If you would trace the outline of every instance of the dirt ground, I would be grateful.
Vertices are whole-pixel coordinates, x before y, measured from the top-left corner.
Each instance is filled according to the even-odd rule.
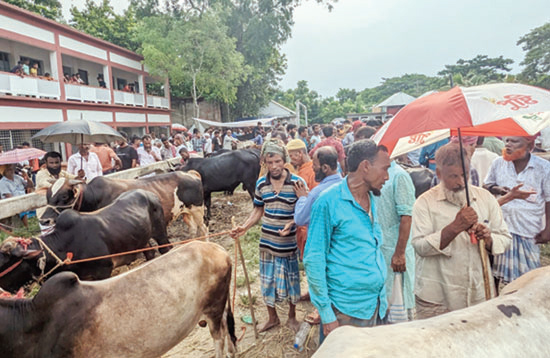
[[[284,325],[288,311],[288,304],[281,304],[277,309],[281,321],[281,325],[259,335],[259,339],[255,342],[253,326],[242,322],[241,318],[251,314],[248,306],[246,285],[244,284],[242,267],[239,260],[237,275],[237,286],[234,315],[236,323],[236,335],[239,340],[237,344],[239,356],[244,358],[251,357],[311,357],[318,344],[319,326],[314,326],[310,333],[310,340],[307,348],[300,353],[292,347],[295,333]],[[210,233],[220,232],[231,228],[231,217],[235,218],[236,223],[242,223],[252,210],[252,203],[247,193],[237,190],[233,196],[219,195],[212,198],[212,218],[209,225]],[[197,325],[191,334],[169,352],[161,358],[183,358],[214,357],[213,341],[207,328],[202,328]],[[257,265],[248,261],[247,266],[249,275],[252,281],[251,286],[252,295],[255,299],[254,307],[256,320],[261,323],[267,319],[267,312],[261,297]],[[234,258],[234,240],[228,236],[214,237],[210,240],[223,246]],[[297,306],[297,317],[299,321],[303,321],[304,317],[314,309],[310,302],[300,302]],[[183,224],[177,223],[169,228],[169,234],[172,241],[188,237],[181,234],[185,229]],[[303,278],[301,287],[305,290],[307,286],[304,273],[301,272]],[[230,294],[233,300],[233,289],[234,281],[233,279]],[[243,246],[243,251],[247,251]]]

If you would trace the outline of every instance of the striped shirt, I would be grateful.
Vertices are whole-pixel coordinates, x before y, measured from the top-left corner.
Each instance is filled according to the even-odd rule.
[[[306,187],[308,186],[303,179],[291,173],[286,169],[287,175],[280,192],[276,194],[268,174],[259,178],[256,184],[256,188],[254,198],[254,205],[260,207],[264,207],[260,243],[260,251],[268,252],[274,256],[282,257],[291,256],[297,250],[296,233],[296,226],[293,226],[288,236],[280,236],[278,231],[283,229],[286,224],[293,220],[295,204],[298,198],[295,193],[294,188],[294,183],[301,180]]]

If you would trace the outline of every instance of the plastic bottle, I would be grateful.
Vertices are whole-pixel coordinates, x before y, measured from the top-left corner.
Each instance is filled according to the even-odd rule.
[[[294,348],[301,352],[304,348],[304,344],[307,337],[312,327],[308,322],[303,322],[300,327],[295,337],[294,344],[293,343]]]

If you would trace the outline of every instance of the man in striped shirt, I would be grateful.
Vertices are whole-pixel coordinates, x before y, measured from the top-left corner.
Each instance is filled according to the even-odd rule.
[[[232,236],[237,237],[242,235],[262,218],[262,225],[260,243],[260,272],[262,293],[268,312],[269,317],[268,321],[259,327],[260,333],[276,326],[280,323],[274,303],[289,299],[289,309],[287,325],[296,331],[300,326],[296,318],[296,304],[300,298],[300,285],[296,236],[296,227],[294,223],[294,209],[297,198],[294,188],[295,183],[299,181],[307,187],[303,179],[290,173],[284,166],[288,159],[288,154],[285,148],[274,142],[266,142],[265,147],[265,161],[268,171],[266,175],[259,178],[256,185],[254,200],[254,209],[245,223],[233,230]]]

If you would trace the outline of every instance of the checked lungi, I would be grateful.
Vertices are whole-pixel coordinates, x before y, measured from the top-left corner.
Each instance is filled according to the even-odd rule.
[[[493,275],[505,283],[509,283],[522,275],[536,268],[540,267],[540,248],[535,242],[535,238],[528,238],[512,233],[512,245],[503,254],[495,256],[495,259],[493,267]]]
[[[290,256],[284,257],[280,257],[274,256],[267,252],[261,251],[259,264],[260,268],[261,288],[265,304],[270,307],[275,307],[275,303],[289,299],[290,303],[295,304],[300,300],[300,284],[298,258],[298,253],[296,252]]]

